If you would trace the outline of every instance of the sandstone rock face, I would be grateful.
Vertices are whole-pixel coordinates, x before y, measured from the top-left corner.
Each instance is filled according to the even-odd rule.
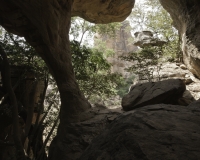
[[[84,152],[80,158],[80,160],[106,159],[107,160],[149,160],[193,160],[200,159],[200,145],[199,141],[200,137],[200,110],[199,106],[192,105],[194,106],[187,107],[172,105],[158,104],[137,109],[133,111],[125,113],[112,122],[100,135],[95,138],[89,146]]]
[[[185,85],[182,80],[176,79],[168,79],[170,80],[166,80],[157,82],[149,82],[141,84],[137,84],[131,87],[131,88],[128,94],[123,97],[122,102],[122,106],[125,111],[132,110],[136,108],[143,107],[147,105],[163,103],[168,104],[178,104],[178,99],[181,97],[185,90]]]
[[[162,5],[170,14],[173,20],[175,26],[178,30],[181,36],[182,40],[182,42],[183,60],[189,70],[194,74],[200,78],[200,52],[199,54],[200,46],[200,25],[199,27],[200,19],[200,11],[199,13],[200,7],[200,1],[198,0],[189,0],[191,1],[185,0],[160,0],[160,1]]]
[[[140,31],[142,32],[137,32],[134,34],[136,38],[136,42],[135,40],[134,45],[138,46],[142,48],[148,46],[163,46],[166,42],[154,37],[152,32],[150,31]]]
[[[135,2],[135,0],[75,0],[73,3],[72,12],[72,16],[78,16],[83,18],[87,20],[88,21],[95,23],[105,23],[116,22],[120,22],[126,19],[126,17],[130,14]]]
[[[98,41],[100,41],[105,42],[106,48],[111,50],[114,51],[114,55],[107,57],[108,62],[112,64],[111,69],[111,71],[116,73],[116,72],[121,74],[125,77],[128,77],[130,73],[124,70],[127,67],[131,66],[133,64],[130,62],[124,61],[119,58],[121,56],[126,56],[129,52],[133,52],[137,50],[139,48],[133,44],[133,42],[134,38],[132,36],[130,31],[130,27],[131,27],[128,21],[126,21],[122,22],[122,25],[119,30],[116,30],[116,36],[113,38],[112,38],[107,35],[98,35],[97,33],[94,39],[94,43],[98,45]]]

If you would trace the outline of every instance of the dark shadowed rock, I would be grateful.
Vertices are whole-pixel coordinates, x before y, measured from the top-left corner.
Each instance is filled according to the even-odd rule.
[[[135,111],[127,112],[120,116],[110,124],[102,134],[95,138],[89,146],[84,152],[80,158],[80,160],[140,160],[195,160],[200,159],[200,107],[193,106],[189,108],[188,107],[171,105],[161,104],[156,105],[148,106],[134,110]]]
[[[188,107],[192,107],[199,106],[200,108],[200,99],[199,99],[195,101],[193,101],[190,105],[189,103]]]
[[[122,98],[122,105],[123,109],[127,111],[130,110],[148,105],[155,104],[163,103],[168,104],[177,104],[178,99],[180,98],[185,90],[185,85],[182,80],[178,79],[171,79],[162,81],[156,82],[149,82],[141,84],[137,84],[131,87],[130,92]]]
[[[98,106],[98,105],[87,112],[89,113],[87,114],[91,114],[95,115],[91,118],[83,122],[73,123],[69,124],[65,129],[66,132],[64,137],[62,137],[62,141],[65,143],[58,143],[57,139],[59,138],[57,137],[55,138],[51,144],[49,155],[49,159],[54,159],[53,157],[58,157],[55,159],[61,160],[77,160],[85,149],[88,147],[92,140],[102,132],[109,123],[110,123],[123,112],[121,109],[117,109],[113,110],[105,109],[104,106]],[[56,146],[57,147],[57,151],[55,153],[55,151]]]

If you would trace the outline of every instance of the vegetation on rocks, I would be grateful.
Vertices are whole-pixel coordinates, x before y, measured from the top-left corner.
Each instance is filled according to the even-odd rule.
[[[2,29],[1,30],[1,35],[0,39],[1,47],[7,55],[10,66],[15,68],[19,66],[21,71],[19,76],[20,78],[16,84],[11,84],[14,88],[19,88],[20,94],[16,95],[18,104],[22,104],[18,108],[18,114],[24,113],[25,117],[32,116],[30,119],[32,120],[35,113],[37,114],[36,121],[32,121],[27,124],[27,118],[24,119],[25,129],[27,125],[29,125],[28,134],[24,134],[24,139],[28,139],[29,143],[25,150],[30,158],[43,159],[46,155],[45,148],[49,146],[49,142],[56,134],[55,130],[58,124],[58,116],[60,103],[60,99],[58,89],[56,83],[43,60],[39,57],[37,53],[24,39],[9,33]],[[76,79],[82,91],[87,99],[94,100],[97,95],[105,98],[117,94],[116,86],[121,83],[121,75],[115,73],[111,73],[110,70],[111,65],[106,60],[103,53],[97,49],[93,49],[81,44],[74,40],[70,42],[72,59]],[[1,108],[6,111],[10,109],[10,105],[5,105],[6,101],[6,91],[4,91],[5,83],[4,83],[7,79],[2,75],[3,82],[1,88],[1,98],[4,98],[1,104]],[[36,97],[28,97],[31,98],[26,107],[24,102],[24,98],[20,99],[19,97],[23,97],[25,92],[30,96],[32,92],[31,90],[38,95],[39,93],[39,102]],[[28,83],[30,79],[30,84],[29,88],[20,88],[23,83]],[[29,102],[34,103],[31,113],[29,114]],[[36,85],[42,81],[42,92]],[[42,116],[44,118],[38,118]]]
[[[166,60],[181,60],[182,56],[181,54],[180,43],[180,37],[178,31],[173,26],[173,22],[168,12],[160,5],[159,0],[154,0],[152,1],[145,1],[142,3],[136,3],[135,7],[134,7],[133,11],[129,17],[130,20],[133,28],[132,32],[143,31],[150,31],[155,35],[153,36],[163,40],[167,42],[162,48],[163,55],[164,55]]]
[[[153,37],[163,40],[166,42],[164,45],[159,46],[152,46],[150,45],[142,48],[135,52],[130,52],[128,56],[121,56],[122,59],[134,63],[131,67],[126,68],[126,70],[137,75],[139,80],[145,80],[152,81],[154,77],[153,76],[153,72],[155,72],[159,75],[159,71],[161,66],[163,62],[170,61],[177,61],[182,62],[182,55],[180,45],[180,37],[178,32],[172,25],[172,20],[169,14],[160,4],[158,0],[154,0],[152,1],[145,1],[141,3],[136,4],[129,18],[131,22],[133,28],[132,32],[141,31],[150,31],[153,33]],[[159,76],[158,78],[159,81]]]

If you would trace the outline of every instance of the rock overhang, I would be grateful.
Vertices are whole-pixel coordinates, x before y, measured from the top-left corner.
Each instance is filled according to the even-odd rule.
[[[40,14],[36,14],[31,17],[31,16],[34,11],[33,7],[39,6],[40,8],[34,12],[38,12],[42,7],[43,11],[47,10],[46,15],[48,11],[52,17],[54,13],[56,16],[61,13],[62,14],[61,8],[57,6],[60,2],[56,0],[53,0],[44,6],[46,2],[42,1],[37,3],[33,1],[27,2],[18,2],[20,3],[4,0],[0,0],[0,24],[7,30],[12,33],[22,36],[26,35],[30,30],[34,30],[35,24],[32,23],[36,17],[33,16]],[[95,23],[100,23],[104,24],[114,22],[119,22],[125,20],[131,12],[134,6],[135,0],[74,0],[73,2],[71,16],[77,16],[81,17],[90,22]]]
[[[180,35],[181,41],[181,46],[182,54],[183,58],[182,59],[184,63],[187,67],[193,74],[199,78],[200,78],[200,57],[199,59],[200,51],[200,38],[199,34],[200,30],[200,11],[199,13],[200,7],[200,1],[198,0],[189,0],[191,1],[185,0],[158,0],[160,1],[162,6],[166,9],[171,16],[172,17],[174,26],[178,29]]]
[[[95,23],[101,23],[103,24],[113,22],[119,22],[123,21],[128,17],[131,12],[133,7],[134,7],[135,0],[92,0],[75,0],[73,4],[72,11],[72,16],[78,16],[83,18],[88,21]]]

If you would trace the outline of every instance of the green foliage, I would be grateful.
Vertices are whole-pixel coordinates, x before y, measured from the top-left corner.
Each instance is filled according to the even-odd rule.
[[[119,28],[120,28],[121,24],[116,22],[117,23],[101,24],[97,24],[91,23],[79,17],[72,17],[71,22],[70,36],[72,40],[74,40],[78,41],[81,45],[83,41],[83,44],[91,43],[93,37],[95,33],[101,34],[101,35],[105,34],[109,36],[110,37],[115,37],[116,33],[115,31]]]
[[[163,46],[162,50],[163,54],[166,58],[166,60],[171,59],[180,59],[180,39],[178,31],[173,27],[172,23],[173,23],[171,18],[169,14],[161,5],[159,1],[160,0],[152,0],[150,1],[145,1],[141,3],[141,1],[138,5],[136,2],[136,4],[130,17],[131,18],[129,18],[133,25],[134,31],[139,31],[148,30],[155,34],[153,35],[166,41],[167,43]]]
[[[107,61],[104,56],[103,53],[96,49],[92,49],[85,46],[76,41],[72,41],[71,43],[72,61],[76,78],[79,84],[81,89],[87,98],[95,95],[108,96],[112,95],[116,93],[115,87],[119,84],[120,74],[111,74],[110,69],[111,65]],[[40,73],[41,76],[45,74],[48,70],[45,64],[41,58],[37,54],[33,48],[22,38],[13,35],[3,30],[3,34],[1,36],[1,41],[4,45],[10,61],[11,65],[17,65],[27,67],[35,72]],[[53,79],[51,83],[53,85]]]
[[[6,31],[2,29],[2,33],[0,36],[0,41],[3,45],[9,59],[10,64],[16,66],[24,66],[24,68],[26,68],[30,71],[37,72],[38,76],[40,73],[40,76],[46,75],[47,71],[48,73],[48,67],[47,69],[46,65],[43,60],[39,57],[38,56],[36,52],[25,40],[25,39],[7,32]]]
[[[96,33],[97,33],[101,35],[106,35],[110,37],[115,37],[116,35],[116,31],[121,27],[121,23],[120,23],[114,22],[116,23],[102,24],[98,24],[94,25],[96,26]]]
[[[152,81],[153,77],[153,72],[157,72],[159,81],[159,75],[160,65],[164,61],[173,61],[180,58],[180,38],[178,32],[172,25],[172,20],[170,16],[162,6],[160,5],[159,0],[152,0],[150,1],[144,1],[136,4],[129,18],[133,28],[133,32],[140,31],[146,31],[144,30],[150,31],[154,34],[154,38],[165,40],[167,42],[161,47],[157,47],[155,46],[142,48],[142,49],[136,52],[131,53],[127,56],[121,58],[124,60],[132,62],[133,64],[132,66],[126,69],[128,71],[137,75],[138,75],[139,80],[145,80]]]
[[[113,49],[109,48],[107,48],[106,43],[106,41],[102,41],[102,39],[96,39],[95,42],[95,46],[93,48],[96,50],[100,50],[105,58],[112,56],[114,56],[115,53]]]
[[[115,74],[110,72],[110,65],[105,58],[104,59],[103,53],[96,49],[91,49],[85,46],[81,46],[77,41],[72,41],[71,44],[72,58],[72,62],[74,67],[75,75],[81,89],[84,93],[85,95],[88,99],[92,96],[96,96],[101,95],[101,97],[110,96],[116,94],[116,86],[121,83],[120,78],[121,77],[119,74]]]
[[[110,96],[116,94],[116,85],[120,84],[121,76],[118,74],[114,74],[110,73],[110,69],[111,65],[107,62],[102,52],[96,49],[92,49],[80,44],[76,41],[72,41],[71,43],[72,61],[74,68],[75,75],[81,89],[85,95],[88,99],[98,95],[98,96],[105,97]],[[8,33],[3,29],[0,39],[0,43],[2,43],[8,56],[11,65],[24,66],[25,71],[26,68],[30,71],[31,68],[33,74],[36,73],[40,75],[41,77],[45,77],[49,73],[47,68],[45,64],[42,59],[38,56],[36,52],[24,39],[14,35]],[[58,90],[54,80],[53,80],[52,76],[48,76],[48,80],[47,84],[49,84],[50,88],[47,92],[44,106],[44,110],[40,108],[37,111],[45,114],[45,119],[41,121],[41,125],[45,128],[43,134],[44,137],[47,137],[51,128],[54,124],[57,118],[59,110],[60,100]],[[52,132],[52,136],[55,136],[56,132]]]
[[[118,85],[116,89],[117,89],[117,94],[121,97],[125,96],[124,95],[128,93],[129,89],[129,88],[133,83],[134,78],[135,80],[135,75],[133,74],[134,75],[127,77],[129,78],[123,79],[121,80],[121,84]]]
[[[156,68],[157,68],[159,61],[159,59],[162,55],[162,49],[163,48],[154,46],[155,47],[145,47],[142,49],[135,52],[130,52],[128,56],[121,56],[120,58],[123,60],[132,62],[134,64],[130,67],[126,68],[127,71],[135,74],[138,75],[139,79],[139,80],[143,80],[147,79],[148,81],[152,81],[153,77],[153,71],[155,71],[155,68],[152,66],[156,66]]]

